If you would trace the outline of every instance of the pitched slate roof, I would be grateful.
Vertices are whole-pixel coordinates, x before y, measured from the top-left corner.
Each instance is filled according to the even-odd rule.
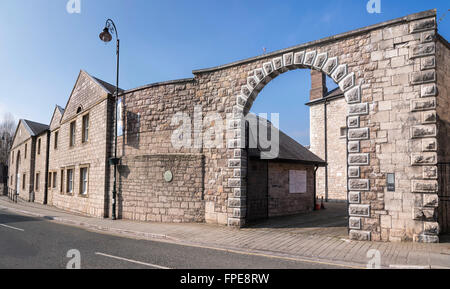
[[[91,77],[93,78],[102,86],[111,94],[114,94],[116,90],[116,86],[111,84],[96,77],[92,76]],[[119,93],[123,92],[124,90],[120,88],[119,89]]]
[[[64,110],[61,106],[57,105],[56,106],[60,112],[62,116],[64,114],[65,108]]]
[[[49,129],[49,126],[44,124],[39,123],[28,120],[25,120],[23,119],[21,120],[29,132],[31,136],[36,136]]]
[[[268,128],[273,128],[275,132],[279,132],[279,151],[278,155],[273,155],[272,160],[277,160],[292,161],[302,163],[315,164],[321,166],[325,166],[326,162],[296,141],[280,130],[273,126],[271,122],[265,119],[261,119],[264,120],[260,125],[260,130],[265,128],[268,132],[268,137],[269,139],[272,131]],[[262,150],[263,151],[269,154],[269,150],[264,150],[260,148],[249,148],[248,151],[250,157],[255,157],[260,158]],[[257,133],[255,129],[249,128],[249,139],[256,143],[257,137]]]
[[[322,98],[317,99],[306,103],[307,106],[311,106],[317,104],[325,102],[327,100],[331,100],[340,98],[344,97],[344,92],[343,94],[342,90],[338,87],[329,92]]]

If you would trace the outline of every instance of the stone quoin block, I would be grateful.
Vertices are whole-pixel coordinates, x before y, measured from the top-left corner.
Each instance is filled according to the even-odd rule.
[[[349,215],[351,216],[366,217],[370,217],[370,205],[360,205],[353,204],[349,205]]]
[[[237,96],[237,102],[236,100],[237,105],[245,107],[243,106],[245,106],[247,102],[247,98],[245,98],[241,95]]]
[[[361,193],[359,192],[349,192],[349,203],[352,204],[360,204],[361,202]]]
[[[263,64],[264,75],[265,74],[267,76],[271,74],[274,70],[273,63],[271,62],[267,62]]]
[[[414,193],[427,193],[434,194],[438,192],[438,184],[437,180],[413,180],[411,181],[412,191]]]
[[[330,76],[337,66],[338,65],[338,61],[337,57],[333,57],[333,58],[328,59],[324,66],[323,65],[322,71],[328,75]]]
[[[370,181],[367,179],[350,179],[349,182],[349,190],[354,191],[369,191],[370,189]]]
[[[369,154],[349,154],[348,157],[348,163],[349,165],[360,166],[369,165]]]
[[[348,115],[350,116],[363,115],[367,115],[369,112],[369,107],[368,103],[360,103],[362,104],[358,104],[348,105]]]
[[[421,32],[427,30],[434,30],[436,27],[436,22],[434,18],[428,18],[430,19],[426,19],[413,22],[410,25],[410,32],[412,33]]]
[[[350,230],[349,237],[351,240],[360,241],[370,241],[371,239],[371,232],[355,230]]]
[[[352,88],[355,84],[355,74],[353,73],[351,73],[345,77],[344,78],[344,79],[339,82],[339,86],[341,90],[345,92]]]
[[[228,201],[228,207],[231,208],[241,208],[245,207],[245,198],[229,198]]]
[[[439,235],[440,231],[440,228],[439,223],[435,222],[425,222],[424,225],[424,234],[429,235]]]
[[[423,235],[414,235],[414,239],[413,237],[414,242],[421,243],[425,243],[429,244],[434,243],[439,243],[439,237],[436,235],[427,235],[421,234]]]
[[[262,82],[260,81],[264,80],[265,76],[264,70],[261,68],[254,70],[254,75],[258,80],[258,82]]]
[[[411,83],[414,84],[420,84],[424,83],[435,82],[436,80],[436,74],[435,70],[430,70],[426,71],[418,72],[413,72],[411,75]]]
[[[360,151],[360,142],[358,141],[349,141],[348,146],[348,152],[351,153],[359,153]]]
[[[353,217],[349,218],[349,228],[351,229],[360,230],[361,228],[361,218],[356,217]]]
[[[251,76],[247,78],[247,83],[248,87],[251,87],[252,89],[256,88],[257,85],[259,81],[258,80],[255,76]]]
[[[436,219],[436,209],[434,208],[414,208],[413,211],[413,220],[422,221],[435,221]]]
[[[246,85],[244,85],[243,87],[242,85],[241,91],[242,95],[243,95],[248,98],[251,94],[252,93],[252,89],[250,88]]]
[[[294,64],[297,65],[303,65],[304,58],[305,56],[305,52],[303,51],[301,52],[296,52],[294,55]]]
[[[434,125],[425,125],[415,126],[411,128],[411,134],[412,138],[420,138],[435,137],[437,132],[437,126],[433,124]]]
[[[359,128],[360,124],[360,120],[359,116],[352,116],[354,117],[349,117],[347,121],[347,124],[348,128]]]
[[[277,57],[272,60],[272,61],[274,69],[275,70],[280,70],[283,66],[283,61],[282,57]]]
[[[240,168],[241,166],[241,160],[239,159],[232,159],[228,160],[228,167],[231,168]]]
[[[308,66],[312,66],[314,63],[315,58],[317,53],[316,51],[310,51],[305,54],[305,56],[303,64]]]
[[[436,108],[436,99],[434,98],[424,98],[426,99],[411,100],[411,111],[418,111],[431,110]]]
[[[437,167],[433,166],[424,166],[423,169],[423,178],[426,179],[437,179],[438,177],[438,172]]]
[[[347,74],[347,65],[345,64],[341,65],[340,64],[332,74],[332,79],[337,83],[339,83]]]
[[[352,166],[348,168],[348,174],[349,178],[359,178],[360,176],[360,167],[354,166]]]
[[[435,139],[423,139],[422,142],[422,151],[427,152],[432,152],[437,151],[437,140]]]
[[[284,66],[288,67],[294,65],[294,53],[292,52],[290,53],[284,54],[283,56],[283,60]]]
[[[410,58],[423,57],[427,56],[434,55],[436,51],[436,47],[434,41],[433,43],[419,44],[418,45],[411,48]]]
[[[325,53],[322,53],[318,54],[315,60],[313,67],[317,69],[322,69],[322,68],[327,60],[328,59],[328,55],[325,51]]]
[[[436,208],[439,206],[439,196],[436,194],[424,194],[423,197],[423,207],[427,207]]]
[[[411,156],[411,164],[414,166],[429,165],[433,165],[437,164],[437,153],[431,152],[424,152],[420,153],[412,153]]]
[[[429,97],[436,96],[437,94],[437,88],[436,84],[430,84],[428,85],[422,85],[421,88],[421,97]]]
[[[345,93],[345,98],[348,104],[360,103],[361,101],[361,99],[360,86],[356,86]]]
[[[369,139],[370,135],[369,132],[369,128],[360,128],[356,129],[349,129],[348,132],[348,139],[351,140],[365,140]]]
[[[229,178],[228,181],[228,187],[231,188],[240,188],[242,185],[242,179],[238,178]]]
[[[425,57],[421,59],[421,70],[435,69],[434,68],[436,67],[436,63],[435,58],[434,56],[430,57]]]
[[[436,34],[435,30],[430,30],[432,31],[426,31],[421,33],[421,43],[433,42],[435,40]]]
[[[436,111],[427,111],[422,113],[422,122],[423,124],[436,123],[437,121],[437,116]]]

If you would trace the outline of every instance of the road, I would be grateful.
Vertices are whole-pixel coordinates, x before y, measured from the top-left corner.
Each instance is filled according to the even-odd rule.
[[[14,214],[5,210],[0,210],[0,269],[64,269],[69,264],[74,265],[79,263],[81,269],[300,269],[304,268],[315,269],[335,269],[344,267],[328,264],[300,261],[245,254],[234,253],[218,250],[195,247],[163,242],[132,239],[89,231],[81,228],[58,224],[47,220]],[[77,252],[79,252],[80,262],[76,262]]]

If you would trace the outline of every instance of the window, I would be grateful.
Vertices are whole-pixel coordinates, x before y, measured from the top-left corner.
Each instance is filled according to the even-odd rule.
[[[38,173],[36,173],[36,179],[35,190],[38,191],[39,191],[39,180],[40,174]]]
[[[88,168],[85,167],[80,169],[80,194],[83,195],[87,195],[88,191]]]
[[[56,131],[54,137],[54,149],[56,150],[58,147],[58,141],[59,131]]]
[[[23,174],[22,185],[22,189],[25,190],[26,182],[26,174]]]
[[[57,172],[53,172],[53,176],[52,187],[54,190],[57,186]]]
[[[70,145],[71,147],[75,146],[75,135],[76,123],[75,121],[71,123],[70,124]]]
[[[14,150],[12,153],[11,164],[14,164]]]
[[[27,144],[25,144],[24,158],[25,160],[27,157]]]
[[[48,184],[48,188],[51,188],[52,176],[52,172],[49,172],[48,175],[48,180],[47,178]]]
[[[37,154],[40,155],[41,151],[41,139],[38,139],[38,145]]]
[[[67,193],[73,193],[73,169],[68,169],[67,172]]]
[[[89,137],[89,114],[85,115],[84,114],[82,121],[82,142],[84,143],[88,141]]]
[[[63,193],[64,191],[64,171],[62,168],[60,178],[60,193]]]

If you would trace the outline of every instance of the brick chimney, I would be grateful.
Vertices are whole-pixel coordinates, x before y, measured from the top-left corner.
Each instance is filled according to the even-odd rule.
[[[327,87],[326,86],[326,78],[325,74],[319,71],[312,69],[311,72],[311,82],[310,101],[311,101],[323,98],[324,96],[328,91]]]

